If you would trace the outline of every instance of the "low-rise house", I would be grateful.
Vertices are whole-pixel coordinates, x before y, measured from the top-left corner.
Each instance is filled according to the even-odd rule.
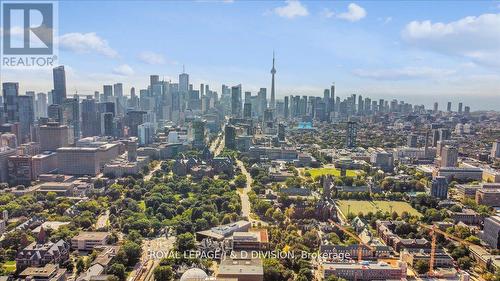
[[[262,261],[263,260],[250,257],[243,257],[237,254],[237,258],[232,258],[226,259],[221,261],[217,275],[217,278],[234,278],[240,281],[264,281],[264,273]]]
[[[407,269],[405,263],[399,262],[398,267],[394,267],[384,262],[376,263],[363,262],[361,263],[324,263],[322,264],[324,279],[332,275],[349,280],[365,280],[369,281],[376,280],[401,280],[402,278],[406,278],[406,271]]]
[[[404,249],[400,254],[401,260],[407,263],[409,266],[414,267],[417,262],[421,260],[430,263],[430,257],[431,249],[415,249],[417,250]],[[452,257],[447,253],[440,249],[436,249],[434,257],[434,267],[441,267],[448,268],[454,266],[454,261]]]
[[[266,229],[253,229],[246,232],[234,232],[232,236],[229,240],[233,250],[241,251],[242,250],[264,250],[268,248],[269,242],[268,233]]]
[[[462,222],[468,225],[481,225],[484,219],[480,214],[471,209],[464,209],[460,212],[454,212],[450,210],[446,211],[452,220],[456,223]]]
[[[221,241],[230,236],[236,232],[246,232],[250,229],[251,223],[247,221],[241,220],[236,222],[211,228],[210,230],[200,231],[196,233],[197,240],[201,241],[201,240],[205,238],[209,238],[217,241]]]
[[[102,246],[106,245],[108,239],[110,234],[109,232],[81,232],[71,239],[71,247],[76,250],[83,251],[89,251],[93,250],[97,246]]]
[[[52,242],[45,242],[46,238],[46,231],[42,228],[38,235],[37,241],[33,242],[23,249],[19,251],[16,257],[16,265],[18,270],[23,270],[28,267],[42,267],[48,264],[57,264],[61,265],[68,261],[70,248],[69,244],[63,240],[60,240],[54,243]]]
[[[56,265],[52,264],[47,264],[42,267],[29,267],[25,269],[19,274],[20,280],[33,281],[66,281],[66,269],[60,268]]]

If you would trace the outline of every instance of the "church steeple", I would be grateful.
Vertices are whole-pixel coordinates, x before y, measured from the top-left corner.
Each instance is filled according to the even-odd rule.
[[[273,109],[275,108],[275,75],[276,71],[275,66],[275,54],[273,49],[273,62],[271,71],[272,77],[271,94],[270,108]]]

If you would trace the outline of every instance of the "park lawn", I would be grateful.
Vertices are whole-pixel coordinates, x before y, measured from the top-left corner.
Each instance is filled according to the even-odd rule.
[[[7,273],[12,273],[16,271],[16,262],[14,261],[8,261],[3,264],[3,267]]]
[[[360,213],[366,214],[369,212],[376,213],[379,209],[383,212],[391,212],[391,205],[393,211],[397,212],[399,216],[405,211],[411,215],[422,216],[420,213],[409,204],[405,202],[397,201],[369,201],[347,200],[338,200],[337,204],[345,217],[348,215],[348,211],[353,214],[356,215]]]
[[[324,175],[330,175],[338,177],[340,176],[340,170],[335,168],[315,168],[311,169],[305,170],[305,172],[309,172],[312,178],[314,179],[317,177]],[[346,172],[346,176],[349,177],[354,177],[358,174],[358,170],[347,170]]]

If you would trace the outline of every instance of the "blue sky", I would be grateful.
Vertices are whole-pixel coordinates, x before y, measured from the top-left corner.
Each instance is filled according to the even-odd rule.
[[[276,52],[277,86],[278,98],[288,94],[319,95],[334,81],[340,97],[354,93],[377,98],[396,98],[430,106],[436,99],[443,107],[445,101],[463,101],[474,109],[499,109],[500,102],[500,1],[240,1],[229,1],[95,1],[64,1],[59,3],[59,61],[67,67],[68,93],[88,94],[102,89],[102,84],[121,82],[127,87],[134,86],[138,89],[146,87],[149,74],[157,74],[175,81],[184,64],[196,89],[200,83],[207,83],[220,92],[221,84],[231,85],[242,83],[244,90],[255,91],[261,87],[270,87],[270,72],[273,48]],[[48,91],[52,87],[50,71],[22,71],[2,70],[2,79],[19,81],[22,90]]]

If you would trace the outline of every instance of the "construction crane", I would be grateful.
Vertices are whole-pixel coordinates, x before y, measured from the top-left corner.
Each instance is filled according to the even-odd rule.
[[[432,237],[430,258],[429,267],[429,276],[433,276],[435,275],[434,268],[435,261],[436,243],[436,233],[438,233],[442,235],[446,238],[460,243],[468,247],[474,244],[445,232],[441,230],[434,225],[430,226],[425,224],[420,223],[419,226],[428,230],[430,233]]]
[[[358,262],[361,262],[362,260],[362,250],[363,246],[367,247],[369,249],[373,252],[375,252],[375,249],[371,246],[365,243],[355,234],[354,234],[348,230],[344,227],[330,219],[329,222],[335,226],[343,232],[354,239],[359,242],[358,251]]]

